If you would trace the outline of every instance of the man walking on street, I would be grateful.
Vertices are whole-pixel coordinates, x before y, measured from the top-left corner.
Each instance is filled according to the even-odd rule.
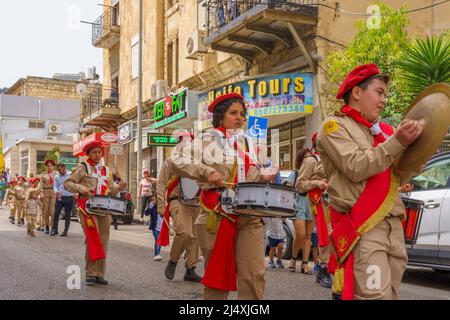
[[[55,216],[54,217],[52,229],[51,236],[55,236],[58,232],[58,226],[61,212],[63,207],[65,214],[65,227],[61,237],[66,237],[69,229],[71,218],[71,213],[74,207],[74,194],[67,191],[64,187],[64,182],[69,178],[70,174],[67,170],[65,164],[61,163],[57,166],[58,173],[55,178],[54,189],[56,196]]]

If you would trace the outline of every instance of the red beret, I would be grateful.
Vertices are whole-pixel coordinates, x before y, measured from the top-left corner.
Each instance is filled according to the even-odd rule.
[[[244,104],[244,100],[243,96],[237,93],[232,93],[228,94],[222,95],[216,98],[208,107],[208,111],[211,113],[213,113],[216,106],[226,100],[231,99],[240,99]]]
[[[40,181],[40,178],[30,178],[29,181],[32,185],[33,184]]]
[[[10,184],[16,183],[18,182],[14,179],[11,180],[7,183]]]
[[[18,181],[22,179],[25,183],[27,180],[24,176],[19,176],[17,180],[18,180]]]
[[[50,159],[45,161],[45,164],[47,167],[49,163],[53,165],[54,167],[56,164],[57,163],[53,160]]]
[[[346,77],[340,87],[338,93],[336,97],[337,99],[341,99],[345,93],[349,91],[354,87],[360,83],[370,78],[374,78],[379,77],[388,78],[388,76],[381,73],[377,65],[372,63],[373,64],[367,64],[361,65],[352,70]]]
[[[99,148],[101,149],[103,154],[104,154],[104,148],[101,142],[99,141],[93,141],[84,146],[83,150],[86,154],[87,156],[89,153],[89,151],[95,148]]]
[[[318,135],[318,132],[315,132],[313,135],[311,140],[313,144],[316,140]]]

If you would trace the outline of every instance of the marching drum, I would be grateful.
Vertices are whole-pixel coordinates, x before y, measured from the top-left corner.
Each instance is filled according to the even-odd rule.
[[[280,185],[260,183],[238,183],[235,190],[230,189],[226,189],[222,194],[221,204],[222,208],[225,213],[232,213],[243,216],[260,217],[280,217],[287,218],[296,216],[296,205],[297,193],[295,189],[290,187]]]
[[[106,214],[122,216],[122,215],[126,215],[127,203],[128,201],[122,199],[117,197],[109,196],[94,195],[90,197],[86,204],[86,208],[89,214],[97,214],[106,215]]]
[[[405,207],[406,215],[406,219],[402,222],[406,244],[413,245],[417,242],[424,206],[424,202],[418,200],[402,197],[402,200]]]
[[[181,195],[180,202],[185,205],[195,207],[200,207],[199,200],[200,188],[196,181],[186,178],[180,178],[179,188],[180,194]]]

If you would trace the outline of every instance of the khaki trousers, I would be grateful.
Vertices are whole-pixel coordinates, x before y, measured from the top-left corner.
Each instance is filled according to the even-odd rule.
[[[15,200],[9,203],[10,214],[10,218],[15,219],[16,215],[16,207]]]
[[[26,211],[26,200],[16,200],[15,204],[16,208],[16,220],[23,219],[25,219]]]
[[[354,297],[355,300],[369,299],[385,299],[390,300],[399,298],[399,289],[403,274],[406,268],[407,262],[407,256],[404,239],[404,235],[400,218],[398,217],[389,217],[382,221],[367,233],[363,235],[359,243],[355,246],[354,253],[355,262],[354,267],[355,286]]]
[[[37,215],[28,215],[26,216],[27,224],[27,229],[31,231],[34,231],[36,224]]]
[[[93,215],[95,222],[105,254],[107,255],[112,217],[111,215],[100,216],[98,215]],[[86,272],[86,276],[97,277],[103,278],[105,276],[106,268],[106,259],[107,258],[95,261],[90,261],[88,252],[87,243],[85,240],[86,247],[85,252]],[[83,214],[79,212],[79,215],[83,231],[85,230],[85,224]]]
[[[185,267],[188,269],[195,268],[199,260],[199,246],[198,242],[197,229],[194,224],[199,214],[201,208],[187,206],[182,204],[179,201],[175,200],[170,202],[170,209],[172,217],[175,234],[170,253],[170,260],[173,262],[178,262],[184,251],[186,251],[185,262]]]
[[[239,217],[236,244],[236,253],[238,298],[240,300],[261,300],[264,298],[265,278],[264,248],[263,225],[260,219]],[[207,229],[205,224],[198,224],[198,230],[200,245],[205,261],[205,269],[211,256],[211,253],[215,243],[216,235],[212,233]],[[227,300],[229,292],[206,287],[204,289],[204,300]]]
[[[48,190],[44,189],[43,206],[42,214],[43,216],[43,225],[48,227],[53,225],[54,212],[55,210],[56,198],[55,194],[53,190]]]

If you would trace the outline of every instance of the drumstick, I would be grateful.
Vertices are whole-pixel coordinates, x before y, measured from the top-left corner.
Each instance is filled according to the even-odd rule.
[[[169,224],[166,218],[164,216],[164,220],[169,230],[169,234],[172,236],[174,235],[174,231],[171,229]]]

